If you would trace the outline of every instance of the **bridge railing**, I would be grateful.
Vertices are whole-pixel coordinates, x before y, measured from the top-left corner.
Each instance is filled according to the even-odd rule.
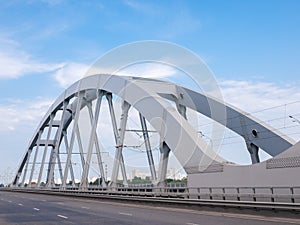
[[[15,188],[16,190],[33,191],[47,191],[71,193],[86,194],[116,195],[123,196],[135,196],[163,198],[176,198],[196,200],[211,200],[230,201],[253,202],[267,202],[296,203],[300,203],[300,187],[179,187],[155,187],[151,186],[129,187],[103,188],[98,186],[92,186],[85,190],[82,190],[77,187],[68,187],[63,190],[58,187],[49,189],[41,187],[42,188]]]
[[[188,193],[187,197],[193,199],[223,200],[247,201],[260,202],[283,202],[296,203],[300,203],[300,187],[222,187],[202,187],[200,188],[188,188]]]
[[[189,187],[178,187],[156,188],[155,187],[149,188],[118,188],[118,190],[111,192],[115,194],[140,195],[148,195],[152,194],[156,197],[175,197],[191,199],[208,200],[225,200],[243,201],[266,202],[281,202],[300,203],[300,187],[199,187],[195,188]]]

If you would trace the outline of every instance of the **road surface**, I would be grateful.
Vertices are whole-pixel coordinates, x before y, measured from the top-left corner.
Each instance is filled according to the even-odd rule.
[[[268,216],[234,213],[210,211],[187,209],[173,208],[145,205],[138,205],[108,201],[47,195],[38,194],[22,193],[6,192],[0,191],[0,225],[8,224],[29,225],[44,224],[42,225],[53,224],[80,224],[127,225],[140,224],[153,225],[168,224],[191,225],[261,225],[300,224],[300,218],[281,218],[273,216]]]

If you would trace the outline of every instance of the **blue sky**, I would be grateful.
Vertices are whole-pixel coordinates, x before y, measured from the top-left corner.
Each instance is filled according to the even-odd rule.
[[[299,100],[300,72],[300,2],[296,0],[233,1],[95,1],[47,0],[8,0],[0,4],[0,109],[1,117],[0,132],[1,150],[7,158],[1,157],[0,172],[9,168],[15,169],[36,126],[48,106],[69,84],[76,81],[76,77],[68,77],[71,71],[84,71],[85,66],[92,64],[96,59],[111,49],[129,42],[144,40],[160,40],[173,42],[191,50],[203,58],[214,73],[224,92],[225,99],[247,111],[254,111]],[[257,104],[257,98],[261,98],[261,104]]]

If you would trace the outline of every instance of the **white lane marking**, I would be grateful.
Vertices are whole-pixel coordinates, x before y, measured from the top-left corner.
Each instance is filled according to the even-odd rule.
[[[119,212],[120,215],[132,216],[132,214],[130,213],[123,212]]]
[[[22,206],[24,205],[20,203],[17,205]]]
[[[63,205],[65,204],[61,202],[59,202],[56,204]]]
[[[91,209],[88,207],[83,206],[80,208],[85,209]]]
[[[185,223],[188,225],[198,225],[200,224],[192,223]]]
[[[41,209],[35,208],[33,208],[34,210],[39,211]]]
[[[9,200],[8,202],[11,203],[13,202]]]
[[[48,201],[44,199],[41,201],[45,202]]]
[[[56,215],[59,217],[64,219],[68,219],[68,217],[61,215]]]

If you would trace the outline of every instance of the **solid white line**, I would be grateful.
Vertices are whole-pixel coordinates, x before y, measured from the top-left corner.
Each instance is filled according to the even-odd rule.
[[[68,217],[61,215],[56,215],[61,218],[68,219]]]
[[[17,205],[22,206],[24,205],[20,203]]]
[[[80,208],[85,209],[91,209],[88,207],[83,206]]]
[[[132,216],[132,214],[131,213],[119,212],[120,215]]]
[[[9,200],[8,202],[11,203],[13,202]]]
[[[198,225],[200,224],[192,223],[185,223],[188,225]]]
[[[35,208],[33,208],[34,210],[39,211],[41,209]]]

